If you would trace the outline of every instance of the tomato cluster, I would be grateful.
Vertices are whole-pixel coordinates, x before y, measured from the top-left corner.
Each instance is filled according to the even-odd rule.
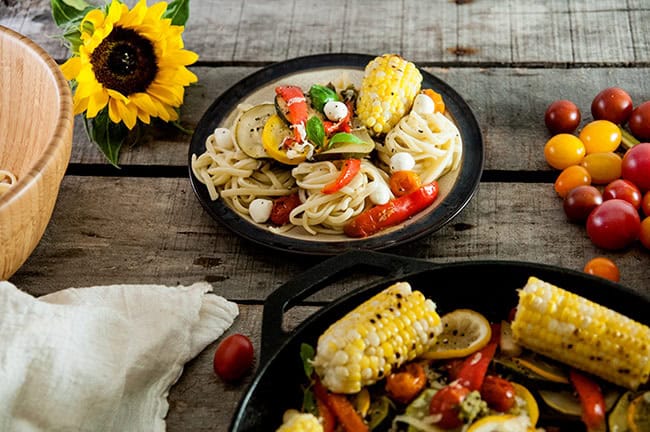
[[[545,124],[553,136],[545,143],[544,156],[550,166],[561,171],[554,184],[555,190],[563,200],[563,208],[568,220],[575,223],[585,223],[588,236],[595,245],[603,249],[612,250],[624,249],[639,240],[645,248],[650,249],[650,100],[635,107],[629,94],[621,88],[609,87],[597,94],[590,105],[593,118],[575,134],[582,118],[579,108],[570,100],[558,100],[550,104],[545,113]]]

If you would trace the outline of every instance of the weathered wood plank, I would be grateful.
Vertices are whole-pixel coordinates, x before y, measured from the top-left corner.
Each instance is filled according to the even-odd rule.
[[[555,99],[570,98],[582,109],[583,124],[591,120],[590,106],[592,98],[603,88],[615,85],[627,89],[637,104],[650,97],[650,83],[645,78],[650,72],[649,68],[571,69],[439,68],[424,68],[452,86],[464,97],[475,114],[482,130],[486,152],[485,170],[549,170],[542,154],[542,149],[549,135],[544,125],[543,118],[546,107]],[[227,67],[211,68],[201,67],[194,69],[199,77],[199,84],[188,89],[180,120],[193,129],[214,99],[242,78],[259,69],[255,68]],[[188,158],[187,154],[190,136],[172,131],[160,131],[139,146],[122,150],[120,163],[124,165],[186,165]],[[77,119],[72,158],[72,163],[104,163],[102,156],[88,140],[81,122]]]
[[[52,221],[38,247],[20,271],[11,279],[16,285],[33,294],[38,295],[68,287],[118,283],[191,283],[201,279],[213,282],[218,293],[235,300],[262,300],[278,286],[323,260],[279,253],[243,240],[212,220],[195,198],[187,179],[79,177],[68,176],[64,180]],[[588,239],[584,227],[567,223],[559,200],[550,184],[483,183],[466,209],[445,228],[410,244],[392,249],[387,252],[439,262],[486,259],[535,261],[579,270],[592,256],[605,254],[619,263],[623,283],[642,292],[650,293],[650,274],[638,270],[650,267],[650,253],[639,246],[617,253],[599,250]],[[315,299],[333,299],[349,288],[348,283],[335,285]]]
[[[480,62],[509,64],[534,63],[623,63],[646,62],[650,59],[647,36],[644,31],[649,12],[642,0],[636,0],[623,7],[615,0],[594,2],[587,0],[573,1],[559,0],[540,2],[534,0],[518,1],[483,1],[455,2],[444,0],[429,2],[410,0],[402,2],[379,2],[371,0],[292,1],[270,2],[262,0],[193,2],[185,36],[186,46],[200,54],[203,61],[277,61],[296,56],[327,52],[397,52],[415,61],[466,63]],[[52,21],[48,0],[10,1],[0,4],[0,23],[31,37],[57,59],[66,58],[67,51],[54,36],[60,33]]]

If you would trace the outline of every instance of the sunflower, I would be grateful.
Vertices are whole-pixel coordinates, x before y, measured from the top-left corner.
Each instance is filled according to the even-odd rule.
[[[183,49],[182,33],[185,27],[171,24],[171,19],[163,18],[168,3],[160,2],[148,7],[145,0],[140,0],[131,10],[118,0],[114,0],[106,10],[93,9],[84,16],[80,23],[81,43],[77,53],[61,66],[66,79],[77,81],[74,97],[74,114],[85,113],[86,118],[94,118],[107,107],[110,120],[115,123],[123,122],[128,129],[133,129],[138,120],[148,125],[152,116],[168,122],[178,120],[177,108],[183,104],[184,87],[197,81],[197,76],[186,68],[199,58],[196,53]]]

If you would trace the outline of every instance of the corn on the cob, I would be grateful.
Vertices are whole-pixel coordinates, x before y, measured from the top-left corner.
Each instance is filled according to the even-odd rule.
[[[599,377],[611,382],[634,390],[647,381],[650,373],[650,328],[603,306],[531,276],[525,287],[519,291],[519,301],[516,314],[512,325],[513,336],[520,344],[532,350]]]
[[[413,63],[407,61],[395,54],[385,54],[374,59],[366,66],[362,83],[359,93],[357,104],[357,114],[362,123],[375,135],[386,133],[393,128],[410,109],[415,98],[420,89],[422,81],[422,75]]]
[[[283,424],[275,432],[323,432],[323,428],[317,417],[309,413],[301,413],[296,410],[291,409],[286,411],[283,416]]]
[[[316,355],[313,364],[324,385],[335,393],[357,393],[365,386],[374,383],[388,374],[395,368],[429,350],[442,330],[441,320],[436,311],[436,305],[419,291],[413,291],[407,282],[399,282],[384,290],[359,306],[328,328],[318,340]]]

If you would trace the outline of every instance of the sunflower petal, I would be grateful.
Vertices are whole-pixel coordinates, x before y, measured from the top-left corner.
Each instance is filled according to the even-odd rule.
[[[96,29],[100,27],[104,24],[105,19],[105,15],[101,9],[94,9],[89,12],[86,15],[83,19],[80,27],[83,28],[85,23],[91,23],[94,27]]]
[[[122,120],[120,116],[119,111],[117,104],[120,102],[115,99],[110,99],[109,101],[108,108],[109,106],[108,112],[110,120],[114,123],[118,123]]]
[[[141,0],[121,19],[120,24],[125,27],[129,27],[136,26],[141,23],[145,16],[147,11],[147,6],[145,0]]]
[[[93,93],[88,99],[88,107],[86,115],[87,117],[92,118],[96,116],[98,112],[104,108],[107,104],[109,100],[108,93],[102,87],[101,91]]]
[[[61,66],[61,70],[67,80],[71,80],[75,78],[79,73],[81,69],[81,60],[79,56],[75,56],[70,58]]]
[[[164,86],[157,84],[154,81],[148,88],[146,92],[158,99],[165,104],[175,106],[181,105],[183,97],[182,92],[179,96],[178,92],[171,86]]]
[[[163,14],[167,8],[167,2],[158,2],[150,7],[147,11],[146,15],[143,21],[160,21]]]
[[[75,94],[74,99],[74,115],[80,114],[87,110],[88,104],[88,97],[82,98],[77,97],[77,94]]]
[[[123,95],[123,94],[116,90],[107,88],[106,90],[111,98],[114,98],[120,100],[124,103],[128,103],[129,99],[129,98]]]

